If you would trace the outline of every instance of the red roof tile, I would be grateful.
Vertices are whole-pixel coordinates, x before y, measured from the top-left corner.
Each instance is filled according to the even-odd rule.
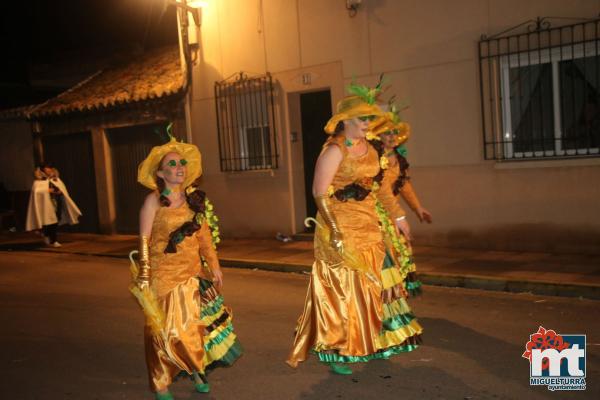
[[[180,55],[178,46],[151,50],[137,59],[126,64],[108,68],[98,72],[70,89],[47,101],[35,107],[27,113],[30,118],[36,118],[63,115],[74,112],[97,111],[125,104],[160,98],[176,94],[182,90],[184,81],[180,63]]]
[[[31,111],[36,105],[29,105],[8,109],[0,110],[0,121],[11,120],[19,119],[26,120],[27,113]]]

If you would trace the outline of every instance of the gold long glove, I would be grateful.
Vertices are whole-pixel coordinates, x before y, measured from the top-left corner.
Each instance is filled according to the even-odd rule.
[[[140,236],[139,251],[132,251],[129,256],[131,263],[130,268],[134,282],[129,285],[129,289],[132,294],[137,300],[143,311],[146,318],[146,324],[151,328],[153,335],[158,336],[166,340],[164,334],[165,318],[164,311],[158,303],[156,298],[150,286],[150,266],[149,261],[148,236]],[[132,256],[137,252],[140,263],[136,263]]]
[[[137,278],[137,284],[140,289],[147,287],[149,287],[150,279],[149,249],[148,244],[148,236],[142,235],[140,239],[139,264],[140,262],[139,272]]]
[[[341,255],[343,254],[343,236],[339,228],[339,226],[332,211],[330,210],[328,200],[329,202],[329,197],[326,195],[320,195],[315,197],[315,201],[318,209],[324,221],[328,227],[330,231],[330,243],[333,248]]]

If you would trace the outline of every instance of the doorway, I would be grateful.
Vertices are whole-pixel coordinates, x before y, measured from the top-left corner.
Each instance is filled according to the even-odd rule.
[[[92,143],[90,131],[68,134],[43,136],[42,141],[44,152],[44,159],[58,169],[61,179],[65,184],[70,196],[82,212],[82,216],[79,219],[79,224],[73,225],[66,225],[61,227],[61,231],[99,233],[99,224],[94,163]]]
[[[117,128],[107,129],[108,142],[110,143],[115,192],[116,219],[115,224],[118,233],[135,233],[139,231],[139,210],[145,198],[151,191],[137,182],[137,173],[138,165],[146,158],[152,147],[164,144],[166,139],[161,132],[165,132],[166,122],[146,125],[134,125]]]
[[[327,134],[324,131],[324,127],[332,114],[331,101],[331,91],[329,89],[320,91],[300,94],[300,100],[304,172],[305,194],[306,208],[307,216],[312,217],[316,215],[317,210],[312,193],[312,185],[314,174],[316,161],[327,138]],[[305,231],[313,231],[315,228],[306,228]]]

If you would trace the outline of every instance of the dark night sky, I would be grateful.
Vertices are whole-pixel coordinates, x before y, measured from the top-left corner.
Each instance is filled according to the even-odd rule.
[[[54,76],[63,78],[56,81],[64,82],[71,68],[84,75],[92,72],[116,54],[131,54],[134,47],[140,50],[177,43],[176,15],[174,6],[168,6],[163,14],[163,0],[27,0],[6,2],[0,15],[0,44],[2,51],[2,61],[0,65],[0,108],[13,107],[42,101],[62,90],[47,84]],[[44,83],[40,84],[40,70]],[[81,78],[72,73],[73,79]]]

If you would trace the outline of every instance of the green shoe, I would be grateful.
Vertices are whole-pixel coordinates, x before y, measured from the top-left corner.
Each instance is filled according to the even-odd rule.
[[[352,370],[346,365],[341,364],[337,364],[332,362],[327,364],[329,365],[331,372],[332,372],[336,374],[343,375],[350,375],[352,374]]]
[[[210,387],[208,383],[204,383],[200,384],[199,383],[195,383],[194,386],[195,390],[199,393],[207,393],[210,391]]]
[[[174,399],[173,395],[169,392],[163,393],[162,394],[157,392],[156,394],[155,392],[155,399],[158,400],[174,400]]]
[[[207,393],[210,391],[210,387],[206,378],[203,374],[202,376],[196,371],[193,372],[194,387],[197,393]],[[198,383],[198,382],[202,382],[203,383]]]

